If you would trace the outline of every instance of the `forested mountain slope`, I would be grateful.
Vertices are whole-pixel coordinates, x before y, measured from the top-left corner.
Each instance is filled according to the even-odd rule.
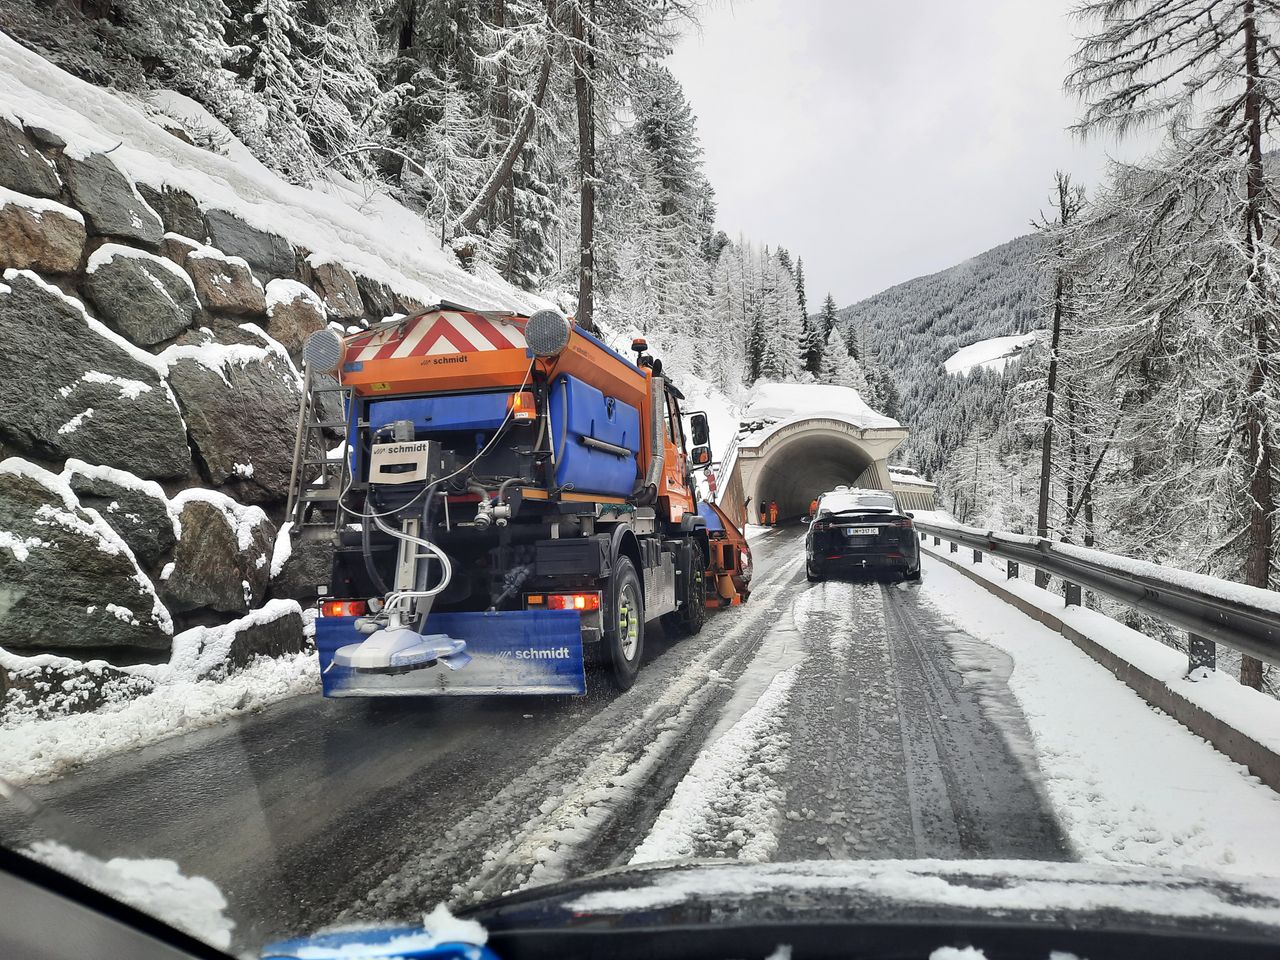
[[[902,283],[838,311],[839,324],[854,334],[863,351],[894,373],[901,398],[899,419],[913,431],[906,454],[911,464],[932,476],[949,450],[960,442],[977,406],[988,405],[1002,378],[989,372],[971,374],[967,380],[947,376],[942,363],[959,348],[983,339],[1029,332],[1040,324],[1035,264],[1037,236],[1026,234],[945,270]]]

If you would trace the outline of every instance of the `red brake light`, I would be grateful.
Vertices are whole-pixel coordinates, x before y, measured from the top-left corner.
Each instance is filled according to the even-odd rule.
[[[596,611],[600,609],[601,596],[599,592],[589,593],[561,594],[547,595],[546,608],[552,610]]]
[[[893,522],[893,525],[897,527],[911,529],[914,527],[913,522],[911,518],[902,518]]]
[[[348,600],[346,601],[327,601],[321,604],[320,613],[321,617],[334,617],[363,616],[368,613],[368,604],[362,600]]]
[[[509,401],[509,410],[514,421],[533,421],[537,417],[535,398],[533,392],[528,391],[511,394]]]

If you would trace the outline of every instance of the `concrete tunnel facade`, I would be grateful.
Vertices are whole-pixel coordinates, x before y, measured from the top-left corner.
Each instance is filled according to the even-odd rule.
[[[740,442],[732,461],[719,503],[737,523],[759,521],[760,506],[776,499],[780,519],[792,519],[805,515],[813,498],[839,485],[892,490],[887,459],[908,434],[903,427],[866,428],[828,416],[794,420],[764,434],[754,443]]]

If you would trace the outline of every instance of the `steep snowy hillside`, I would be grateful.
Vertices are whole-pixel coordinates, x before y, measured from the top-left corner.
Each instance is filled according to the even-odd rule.
[[[900,420],[913,432],[905,449],[912,464],[932,475],[940,455],[959,441],[968,417],[966,393],[986,382],[985,377],[959,382],[948,376],[944,363],[961,349],[986,339],[1022,336],[1039,326],[1038,293],[1035,264],[1037,237],[1027,234],[945,270],[904,282],[837,312],[840,324],[854,329],[862,348],[895,375],[901,398]]]

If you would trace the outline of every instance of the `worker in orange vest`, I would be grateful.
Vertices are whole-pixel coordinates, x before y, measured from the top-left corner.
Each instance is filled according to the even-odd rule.
[[[811,502],[809,509],[809,514],[811,518],[815,516],[818,508],[818,498],[814,498]]]
[[[762,505],[760,512],[760,525],[764,526],[768,526],[768,511],[766,505]]]
[[[778,508],[776,500],[771,500],[769,504],[769,525],[776,525],[778,517]]]

